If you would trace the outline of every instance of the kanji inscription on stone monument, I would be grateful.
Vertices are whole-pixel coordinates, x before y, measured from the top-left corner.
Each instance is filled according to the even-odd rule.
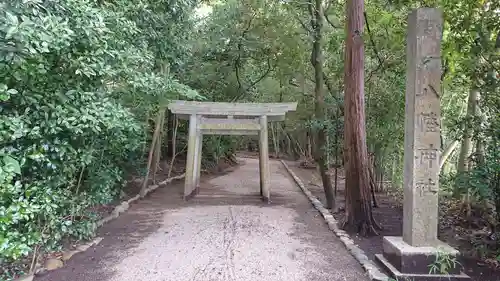
[[[420,115],[420,122],[419,126],[422,132],[435,132],[439,130],[440,125],[439,120],[435,112],[421,112]]]
[[[417,191],[419,191],[421,196],[423,196],[425,192],[426,193],[430,192],[431,193],[437,193],[438,191],[438,187],[436,183],[430,178],[427,180],[420,180],[416,182],[415,187]]]
[[[422,148],[418,149],[419,153],[417,157],[421,160],[419,164],[426,168],[432,169],[434,164],[434,167],[437,166],[437,163],[433,163],[437,161],[439,152],[435,147],[434,149],[434,144],[430,144],[428,148]]]

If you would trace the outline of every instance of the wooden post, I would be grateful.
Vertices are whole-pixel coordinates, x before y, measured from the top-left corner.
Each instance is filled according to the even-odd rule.
[[[197,152],[196,150],[197,159],[196,163],[195,186],[196,190],[198,190],[200,185],[201,171],[202,150],[202,146],[203,142],[202,143],[203,138],[203,134],[202,133],[200,128],[199,130],[199,124],[201,123],[198,123],[198,127],[196,135],[197,141]],[[200,119],[197,120],[200,121]]]
[[[197,142],[197,131],[198,123],[197,125],[198,118],[196,114],[191,114],[189,118],[189,129],[188,144],[188,148],[186,166],[185,178],[184,197],[185,200],[189,198],[193,193],[195,189],[194,174],[195,176],[195,164],[197,159],[195,158],[196,154]]]
[[[200,126],[201,122],[201,116],[197,114],[196,121],[196,126],[195,137],[196,141],[194,154],[193,181],[193,188],[192,195],[194,195],[197,193],[199,185],[200,165],[201,157],[200,153],[201,147],[201,130]]]
[[[269,164],[268,141],[268,137],[267,116],[260,116],[260,140],[259,144],[260,150],[260,158],[259,162],[260,172],[260,188],[261,194],[264,200],[268,202],[270,201],[270,179]]]

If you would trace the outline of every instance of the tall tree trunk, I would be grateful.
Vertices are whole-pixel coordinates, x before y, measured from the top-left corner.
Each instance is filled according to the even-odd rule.
[[[330,138],[328,134],[326,134],[326,142],[325,146],[326,160],[326,165],[328,168],[328,170],[331,166],[330,147],[331,149]]]
[[[493,192],[494,197],[493,199],[495,204],[496,216],[496,221],[500,226],[500,171],[497,170],[492,176],[491,174],[490,188]],[[500,162],[497,158],[498,163],[496,164],[500,164]],[[494,142],[495,146],[496,142]]]
[[[153,157],[152,168],[152,172],[153,184],[156,184],[156,176],[158,172],[158,169],[160,169],[161,151],[163,140],[163,136],[164,138],[163,132],[165,117],[165,111],[163,111],[159,114],[161,114],[161,118],[160,125],[159,124],[160,131],[156,143]]]
[[[344,224],[345,228],[356,231],[362,235],[367,235],[378,234],[377,231],[378,226],[373,217],[370,194],[370,186],[369,163],[366,142],[364,86],[364,46],[362,34],[364,27],[363,13],[364,11],[364,0],[347,0],[347,33],[345,55],[344,79],[345,89],[345,131],[344,135],[345,141],[345,153],[344,157],[345,161],[346,193],[346,216]]]
[[[452,153],[458,145],[459,143],[459,141],[455,140],[444,150],[440,158],[440,170],[441,170],[447,160]]]
[[[335,207],[335,201],[332,183],[330,178],[327,172],[328,170],[326,158],[327,149],[326,148],[326,129],[324,125],[325,119],[324,83],[323,76],[322,34],[323,20],[323,9],[321,0],[315,0],[315,5],[311,0],[308,6],[311,18],[311,26],[313,30],[313,45],[311,55],[311,63],[314,68],[315,76],[315,118],[322,124],[320,128],[316,130],[316,139],[314,156],[317,163],[322,181],[327,203],[327,208],[332,209]]]
[[[473,121],[475,114],[479,97],[479,93],[478,89],[474,87],[469,93],[467,108],[466,118],[464,126],[464,132],[459,155],[457,170],[459,175],[457,183],[453,192],[453,197],[459,197],[462,187],[467,188],[466,197],[468,197],[469,193],[468,183],[464,183],[460,184],[462,181],[467,180],[465,173],[468,172],[471,166],[470,156],[471,156],[473,148]]]
[[[469,93],[465,125],[464,132],[459,157],[457,169],[459,173],[462,173],[468,171],[469,163],[469,158],[472,152],[472,142],[473,128],[472,121],[475,114],[477,104],[479,96],[479,92],[475,87]]]
[[[384,163],[385,159],[384,157],[385,153],[385,149],[380,150],[375,156],[374,164],[373,168],[375,173],[375,191],[377,192],[381,192],[383,191],[384,169]]]
[[[167,110],[167,145],[166,154],[167,158],[172,158],[174,155],[175,148],[173,147],[174,145],[173,141],[174,121],[175,116],[174,115],[170,110]]]
[[[338,186],[338,169],[340,166],[340,164],[338,160],[339,156],[339,147],[340,145],[338,141],[338,135],[340,134],[339,129],[338,122],[338,108],[336,109],[335,120],[336,120],[334,140],[335,146],[335,165],[334,184],[334,195],[337,196]]]
[[[476,142],[475,150],[474,155],[475,153],[475,158],[476,164],[480,166],[484,165],[485,161],[485,156],[483,137],[479,134],[482,133],[476,130],[475,134],[476,134],[475,138]],[[480,125],[476,126],[473,127],[477,128],[481,128],[483,124],[484,119],[483,118],[481,110],[481,107],[479,103],[480,99],[480,95],[479,93],[477,100],[476,106],[474,112],[475,118],[477,118],[480,123]]]
[[[165,108],[161,107],[157,115],[157,118],[155,124],[155,128],[152,139],[148,157],[147,167],[146,174],[145,176],[139,193],[141,198],[143,198],[146,194],[147,187],[149,180],[149,178],[151,167],[153,160],[153,155],[160,135],[161,129],[161,121],[163,117],[164,119],[164,114]]]
[[[312,145],[310,129],[307,129],[306,134],[306,143],[307,141],[306,148],[306,160],[308,161],[312,159]]]
[[[271,132],[273,145],[274,149],[275,158],[278,159],[279,157],[279,147],[278,138],[277,125],[275,122],[271,122],[270,125]]]
[[[383,165],[380,165],[379,168],[379,182],[377,187],[378,187],[376,191],[379,192],[383,192],[384,190],[384,178],[385,170]]]

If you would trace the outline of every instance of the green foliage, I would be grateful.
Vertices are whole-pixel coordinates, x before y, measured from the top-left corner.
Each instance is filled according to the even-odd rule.
[[[2,259],[15,259],[27,254],[33,246],[41,243],[47,247],[53,247],[64,235],[73,235],[79,238],[89,238],[94,228],[81,218],[90,216],[88,208],[96,204],[108,203],[116,196],[123,181],[123,173],[139,155],[142,139],[140,126],[131,114],[121,106],[97,93],[73,92],[64,94],[67,99],[61,100],[59,96],[34,98],[27,95],[13,98],[8,101],[11,108],[2,108],[0,123],[1,132],[0,139],[1,146],[0,153],[3,157],[0,181],[1,190],[0,203],[0,242]]]
[[[451,270],[461,264],[458,262],[456,257],[451,255],[440,249],[438,249],[438,250],[435,254],[435,261],[431,264],[429,266],[429,274],[441,274],[445,275],[450,273]]]
[[[69,235],[80,239],[89,238],[94,232],[96,215],[92,210],[95,205],[109,203],[118,196],[125,180],[125,173],[142,165],[144,143],[147,137],[143,127],[147,125],[145,117],[172,98],[201,99],[197,92],[174,78],[175,72],[169,71],[170,65],[178,68],[187,51],[182,40],[176,38],[189,24],[187,13],[195,6],[193,1],[165,1],[157,1],[153,5],[143,1],[115,1],[67,0],[61,1],[30,0],[26,1],[9,1],[0,3],[0,263],[21,259],[42,246],[44,251],[57,248],[61,239]]]

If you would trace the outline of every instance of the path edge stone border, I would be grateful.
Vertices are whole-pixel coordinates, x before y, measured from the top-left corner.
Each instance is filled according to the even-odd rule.
[[[306,187],[302,181],[293,171],[284,160],[280,160],[280,161],[299,187],[303,192],[312,204],[321,214],[330,229],[342,242],[351,254],[361,265],[366,272],[370,280],[379,281],[390,281],[389,276],[381,272],[375,264],[371,261],[369,259],[363,250],[357,246],[347,233],[339,227],[337,221],[327,208],[325,208],[319,199],[312,194],[310,190]]]
[[[13,280],[16,281],[32,281],[36,275],[44,272],[60,268],[77,253],[85,252],[93,246],[97,245],[104,239],[101,237],[97,237],[92,240],[88,242],[80,244],[73,250],[68,250],[64,252],[60,258],[54,258],[46,260],[58,265],[53,268],[48,268],[46,264],[35,269],[35,273],[25,275]],[[152,185],[146,188],[146,191],[143,197],[138,194],[131,198],[123,201],[112,210],[109,215],[101,219],[96,222],[97,228],[101,227],[108,222],[119,217],[123,213],[129,209],[131,204],[145,197],[150,193],[154,191],[158,188],[172,182],[173,181],[182,179],[186,176],[184,172],[183,174],[169,178],[157,184]]]

